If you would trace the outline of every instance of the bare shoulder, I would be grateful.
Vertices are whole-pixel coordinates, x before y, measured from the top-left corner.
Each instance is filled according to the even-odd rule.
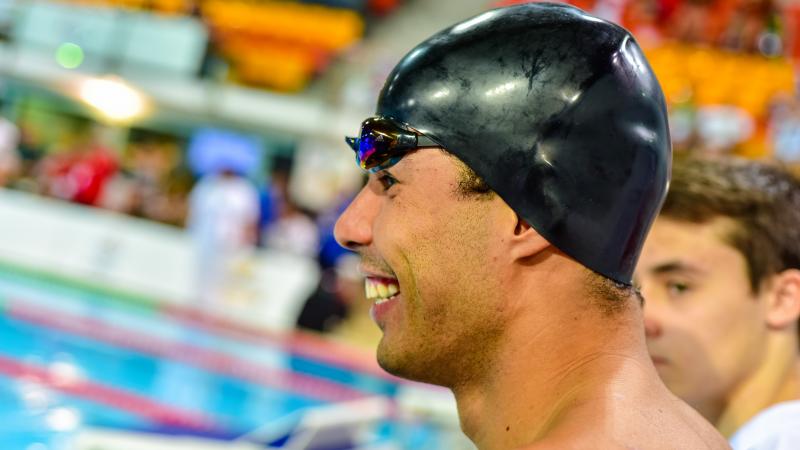
[[[729,449],[731,448],[726,439],[708,422],[696,411],[679,399],[674,396],[672,401],[673,405],[672,420],[667,422],[673,427],[673,433],[684,431],[686,434],[680,438],[687,440],[686,444],[697,445],[697,448],[718,449]]]
[[[710,436],[706,439],[699,439],[689,436],[674,435],[667,439],[662,436],[643,439],[620,437],[616,438],[612,436],[593,436],[586,433],[582,433],[571,436],[550,436],[533,444],[522,447],[516,450],[641,450],[672,450],[676,449],[697,450],[730,450],[729,446],[723,438],[715,436]]]
[[[620,443],[601,439],[591,441],[579,438],[567,439],[556,439],[548,438],[534,444],[516,449],[517,450],[591,450],[599,449],[606,450],[637,450],[637,447],[626,446]]]
[[[707,422],[697,413],[682,402],[674,398],[675,401],[646,403],[635,406],[631,405],[623,410],[585,410],[560,423],[543,439],[518,450],[530,450],[572,449],[577,450],[595,449],[612,450],[671,450],[675,449],[700,450],[730,450],[727,441]]]

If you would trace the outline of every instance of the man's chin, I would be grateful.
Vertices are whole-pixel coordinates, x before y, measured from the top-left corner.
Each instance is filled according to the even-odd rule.
[[[377,354],[377,361],[380,367],[387,372],[395,376],[414,381],[433,384],[442,384],[440,380],[434,380],[435,370],[430,370],[431,366],[425,363],[425,359],[420,355],[397,351],[397,349],[389,349],[384,337],[378,347]]]
[[[393,375],[404,378],[410,378],[410,374],[408,369],[408,365],[405,361],[407,358],[395,350],[391,349],[384,335],[379,344],[377,350],[377,361],[380,367],[387,372]]]

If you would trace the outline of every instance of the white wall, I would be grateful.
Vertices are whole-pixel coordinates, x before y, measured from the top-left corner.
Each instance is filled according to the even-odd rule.
[[[0,189],[0,261],[151,298],[155,301],[184,306],[192,304],[195,291],[193,287],[194,273],[193,252],[190,238],[183,230],[111,212],[40,197],[27,193]],[[241,289],[232,303],[223,305],[222,312],[249,324],[271,329],[291,329],[305,298],[313,291],[320,276],[314,260],[273,252],[260,250],[247,261],[238,277]]]

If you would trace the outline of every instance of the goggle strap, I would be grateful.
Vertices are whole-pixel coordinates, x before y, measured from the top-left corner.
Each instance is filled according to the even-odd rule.
[[[416,147],[440,147],[441,145],[437,142],[427,136],[423,134],[416,135],[417,139],[417,143]]]

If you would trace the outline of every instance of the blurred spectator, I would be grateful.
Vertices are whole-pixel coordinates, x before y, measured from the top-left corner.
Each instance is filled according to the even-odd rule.
[[[14,185],[15,188],[31,192],[41,192],[41,188],[34,177],[34,169],[38,164],[44,155],[44,145],[42,141],[41,135],[36,128],[26,121],[20,121],[18,125],[20,133],[20,138],[18,146],[18,151],[21,161],[21,177]]]
[[[367,301],[365,295],[364,280],[358,271],[359,257],[351,253],[347,253],[338,258],[334,267],[325,271],[317,289],[307,301],[298,319],[297,326],[301,328],[326,333],[335,339],[355,346],[374,350],[382,334],[370,317],[369,310],[372,304]]]
[[[164,179],[159,186],[159,194],[145,203],[145,217],[164,223],[177,226],[184,226],[188,212],[188,199],[194,183],[193,177],[189,171],[184,168],[176,168],[164,177]]]
[[[721,25],[719,22],[719,17],[714,15],[712,10],[717,2],[714,0],[685,0],[680,2],[669,26],[669,34],[681,41],[689,43],[705,43],[714,41],[716,37],[720,32]]]
[[[117,158],[113,151],[98,138],[98,129],[90,124],[86,123],[79,123],[63,140],[63,146],[41,160],[35,169],[39,183],[47,195],[87,205],[98,205],[105,183],[112,178],[118,168]]]
[[[776,56],[791,50],[796,19],[794,12],[798,2],[771,0],[571,0],[567,2],[586,10],[602,18],[621,24],[633,32],[639,41],[647,47],[657,44],[664,38],[686,43],[714,47],[723,47],[731,50],[755,53],[759,52],[769,56]],[[501,0],[494,3],[495,6],[523,3],[539,0]]]
[[[263,230],[262,242],[266,247],[308,257],[316,257],[319,247],[319,235],[317,227],[311,216],[299,208],[293,201],[289,192],[289,184],[291,168],[291,164],[285,161],[278,163],[272,174],[269,191],[271,198],[268,205],[272,207],[272,219]]]
[[[769,133],[774,146],[774,154],[776,158],[784,162],[792,164],[800,164],[800,105],[796,98],[787,98],[776,101],[771,112],[770,128]]]
[[[225,293],[229,288],[235,265],[248,255],[257,243],[257,226],[259,214],[259,201],[257,189],[249,180],[231,170],[223,170],[219,173],[204,175],[190,193],[188,227],[195,246],[195,254],[197,283],[197,299],[204,308],[217,304],[224,299]]]
[[[776,3],[772,0],[740,0],[737,6],[732,13],[726,29],[719,43],[724,47],[729,49],[750,52],[760,52],[770,56],[776,56],[780,54],[783,46],[780,39],[776,33],[779,26],[779,12]]]
[[[344,304],[346,313],[342,319],[336,323],[330,331],[330,336],[335,339],[352,345],[374,351],[383,334],[370,315],[371,302],[366,300],[364,279],[357,268],[361,258],[349,252],[338,259],[335,270],[336,278],[336,294],[340,302]]]
[[[131,175],[135,180],[140,190],[140,194],[145,202],[148,198],[158,195],[159,186],[170,171],[175,167],[177,150],[171,150],[168,144],[164,142],[166,138],[141,132],[137,132],[132,138],[126,153],[126,165]]]
[[[735,106],[727,105],[716,105],[699,108],[696,112],[696,118],[697,136],[701,145],[706,153],[722,153],[729,152],[739,144],[750,138],[754,131],[755,125],[753,118],[744,110]]]
[[[184,168],[180,168],[180,150],[175,139],[161,135],[154,135],[132,145],[130,149],[130,169],[137,186],[140,203],[137,213],[143,217],[165,223],[177,225],[183,224],[187,213],[187,199],[193,183],[193,179],[190,173]]]
[[[621,23],[627,26],[644,48],[651,48],[661,43],[663,36],[661,26],[665,17],[671,13],[670,7],[674,7],[674,5],[664,4],[667,2],[654,0],[631,1],[622,13]]]
[[[346,195],[342,195],[338,201],[334,202],[330,208],[320,213],[317,220],[320,242],[318,260],[322,268],[326,269],[334,266],[341,256],[351,252],[342,246],[335,240],[334,231],[335,224],[338,218],[352,201],[356,193],[351,193]],[[367,178],[363,176],[363,181]]]
[[[297,321],[297,328],[320,332],[331,332],[346,316],[348,308],[348,302],[340,297],[339,278],[336,269],[330,268],[323,272],[318,286],[306,301]],[[362,281],[361,289],[364,290]]]
[[[123,163],[123,167],[106,185],[100,203],[101,207],[173,225],[183,226],[188,210],[188,196],[194,181],[190,171],[180,167],[180,150],[177,138],[159,133],[133,129]]]
[[[18,150],[18,146],[20,139],[20,132],[17,126],[5,117],[0,116],[0,187],[6,186],[12,183],[21,174],[21,162]]]
[[[263,246],[263,232],[275,222],[276,222],[282,209],[288,183],[287,179],[292,166],[292,159],[280,156],[276,156],[272,161],[271,172],[267,181],[260,191],[261,210],[259,220],[259,229],[261,233],[260,242]]]
[[[122,170],[106,182],[101,196],[98,202],[98,207],[125,214],[134,215],[141,201],[138,195],[137,185],[132,176],[127,172]]]
[[[629,0],[596,0],[591,12],[598,17],[617,23],[621,23],[623,12],[628,1]]]

